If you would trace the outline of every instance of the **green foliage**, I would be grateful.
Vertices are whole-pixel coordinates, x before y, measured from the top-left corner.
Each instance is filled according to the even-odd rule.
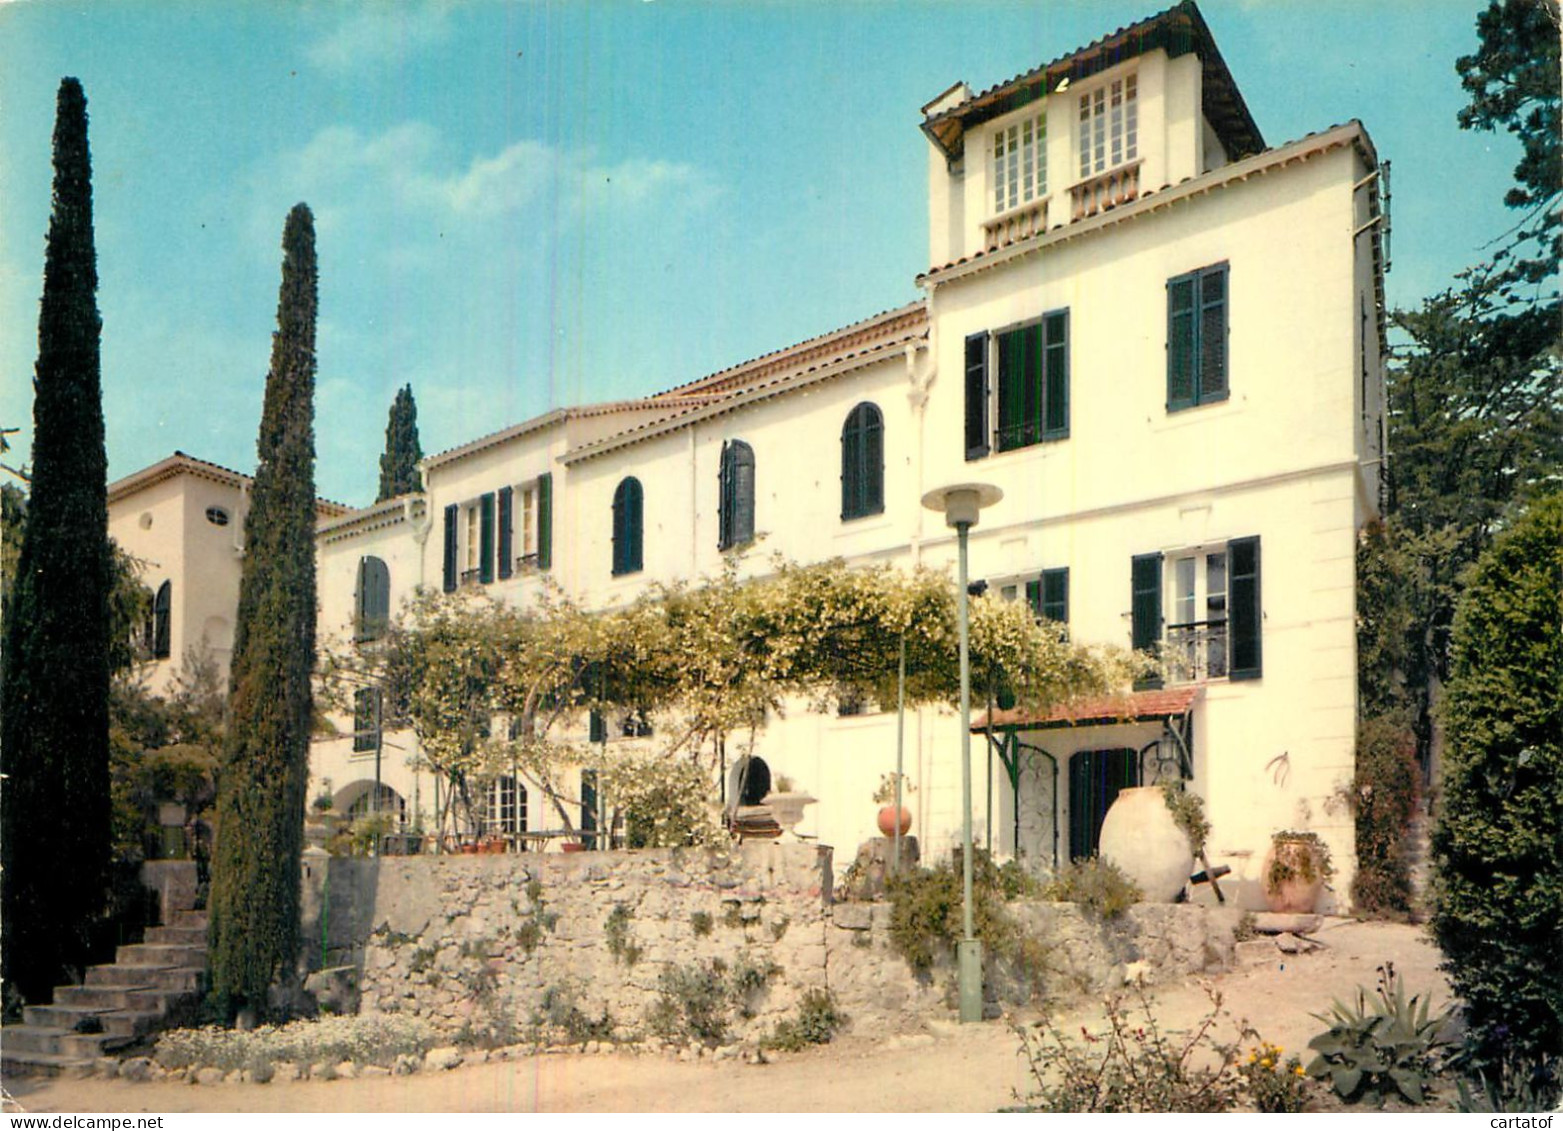
[[[0,771],[7,775],[0,803],[0,917],[5,932],[0,954],[5,982],[15,984],[30,1001],[45,1000],[68,966],[85,964],[92,946],[92,926],[101,914],[110,861],[109,693],[112,554],[107,536],[106,471],[100,373],[100,336],[86,99],[78,79],[65,78],[59,86],[53,147],[54,203],[47,238],[34,384],[31,496],[4,615],[0,665]]]
[[[800,1051],[808,1046],[831,1043],[836,1032],[849,1020],[839,1009],[833,995],[828,989],[814,988],[805,992],[799,1002],[797,1016],[777,1022],[771,1033],[761,1040],[761,1047],[765,1049],[792,1052]]]
[[[580,1007],[579,994],[575,987],[567,984],[554,984],[545,988],[537,1007],[532,1016],[532,1027],[540,1041],[547,1035],[562,1037],[567,1043],[582,1046],[591,1041],[610,1041],[614,1039],[615,1024],[606,1006],[595,1019]]]
[[[1237,1070],[1240,1040],[1253,1034],[1244,1027],[1235,1040],[1223,1040],[1218,1033],[1226,1018],[1220,997],[1212,994],[1210,1010],[1187,1034],[1164,1031],[1156,1020],[1147,993],[1142,986],[1137,991],[1139,1022],[1119,997],[1105,1001],[1107,1029],[1095,1033],[1082,1027],[1080,1038],[1064,1034],[1050,1018],[1018,1029],[1022,1054],[1035,1087],[1029,1094],[1016,1096],[1022,1110],[1048,1112],[1163,1113],[1232,1111],[1244,1091],[1244,1080]]]
[[[1463,1000],[1471,1070],[1487,1073],[1506,1055],[1537,1064],[1563,1047],[1563,980],[1557,977],[1558,956],[1563,948],[1563,631],[1563,496],[1555,496],[1534,507],[1499,538],[1475,569],[1455,623],[1455,659],[1444,710],[1447,743],[1441,796],[1432,843],[1435,884],[1432,924],[1454,992]]]
[[[417,426],[417,411],[410,384],[398,390],[390,410],[386,433],[385,450],[380,459],[380,479],[376,502],[383,501],[397,496],[422,490],[421,475],[417,466],[423,457]]]
[[[302,203],[289,212],[283,236],[284,255],[277,320],[257,447],[258,463],[245,530],[245,544],[230,682],[229,719],[220,768],[210,921],[210,960],[213,997],[231,1019],[243,1008],[266,1014],[270,985],[293,974],[299,939],[300,867],[312,717],[311,679],[315,656],[315,516],[313,407],[317,281],[313,217]]]
[[[624,844],[630,848],[681,847],[716,843],[719,833],[711,812],[712,783],[710,774],[698,763],[684,756],[670,758],[658,752],[629,750],[618,752],[599,768],[599,782],[624,830]]]
[[[639,960],[643,952],[641,947],[632,940],[630,925],[634,917],[633,911],[623,903],[615,903],[605,920],[604,931],[608,951],[615,961],[632,968]]]
[[[1372,717],[1359,722],[1354,777],[1348,798],[1355,825],[1357,869],[1352,882],[1352,903],[1360,911],[1382,915],[1405,916],[1411,911],[1411,884],[1406,856],[1409,827],[1416,805],[1420,775],[1415,758],[1415,738],[1411,732],[1391,719]]]
[[[1115,864],[1098,856],[1066,864],[1044,887],[1043,898],[1057,902],[1075,903],[1105,920],[1117,919],[1143,898],[1143,893]]]
[[[956,855],[932,869],[915,869],[887,877],[886,891],[891,900],[890,944],[917,973],[928,973],[941,953],[953,954],[963,931],[963,874]],[[1004,906],[1006,889],[1021,894],[1027,887],[1011,872],[1001,873],[988,854],[978,849],[973,859],[973,931],[989,955],[1013,961],[1026,973],[1037,976],[1042,955]]]
[[[1203,798],[1187,789],[1182,781],[1167,781],[1162,788],[1164,802],[1174,821],[1188,840],[1191,853],[1198,858],[1203,852],[1212,827],[1205,813]]]
[[[1428,1083],[1438,1067],[1436,1055],[1445,1044],[1440,1035],[1448,1019],[1446,1011],[1430,1016],[1428,999],[1416,994],[1408,1000],[1390,962],[1383,965],[1372,1003],[1365,990],[1359,986],[1354,1004],[1348,1006],[1336,1000],[1328,1013],[1313,1015],[1329,1027],[1308,1042],[1316,1055],[1306,1070],[1312,1078],[1327,1079],[1337,1094],[1349,1103],[1370,1100],[1381,1107],[1384,1098],[1395,1092],[1415,1105],[1425,1102]]]
[[[1457,1080],[1458,1110],[1464,1112],[1497,1113],[1529,1113],[1558,1110],[1563,1098],[1563,1071],[1556,1056],[1531,1057],[1522,1055],[1504,1057],[1481,1072],[1474,1081],[1463,1079]],[[1458,1065],[1463,1059],[1457,1055],[1454,1059]]]
[[[702,911],[691,912],[690,921],[691,927],[697,937],[706,937],[712,934],[714,923],[710,913]]]
[[[719,959],[685,966],[668,966],[658,977],[658,998],[648,1010],[647,1025],[654,1034],[669,1040],[694,1039],[711,1046],[719,1045],[727,1037],[729,1022],[728,1012],[731,998],[725,975],[725,966]]]
[[[1283,1049],[1268,1042],[1261,1042],[1238,1067],[1244,1091],[1258,1112],[1264,1114],[1298,1113],[1304,1110],[1310,1088],[1310,1080],[1296,1055],[1283,1059]]]

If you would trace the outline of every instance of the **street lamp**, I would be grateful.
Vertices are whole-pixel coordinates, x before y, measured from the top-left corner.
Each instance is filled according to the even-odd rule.
[[[980,510],[997,502],[1004,496],[996,485],[967,483],[936,489],[922,496],[923,507],[944,514],[946,523],[957,531],[958,551],[958,579],[957,592],[960,683],[960,718],[962,769],[963,863],[963,935],[957,946],[959,1006],[960,1022],[973,1022],[982,1020],[981,942],[974,936],[972,887],[973,883],[972,783],[970,739],[970,672],[968,618],[968,531],[977,523]]]

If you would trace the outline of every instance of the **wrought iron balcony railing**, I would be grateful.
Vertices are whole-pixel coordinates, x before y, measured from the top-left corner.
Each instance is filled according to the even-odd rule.
[[[1228,625],[1226,620],[1168,624],[1162,653],[1170,683],[1186,683],[1227,677],[1228,673]]]

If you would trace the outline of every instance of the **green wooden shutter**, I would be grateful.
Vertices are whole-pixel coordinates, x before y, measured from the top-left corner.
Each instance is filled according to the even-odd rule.
[[[1159,656],[1162,629],[1162,586],[1163,556],[1159,553],[1136,555],[1132,560],[1132,648]],[[1136,682],[1136,688],[1156,688],[1162,686],[1160,674],[1146,677]]]
[[[1201,403],[1223,400],[1228,397],[1227,347],[1227,267],[1223,265],[1203,271],[1199,280],[1198,363],[1197,401]]]
[[[492,583],[494,579],[495,535],[495,507],[496,501],[494,493],[486,493],[480,497],[479,505],[480,515],[480,544],[479,581],[484,584]]]
[[[866,405],[863,472],[864,478],[864,514],[881,514],[884,509],[884,427],[882,415],[875,405]]]
[[[643,546],[644,542],[643,523],[643,511],[644,507],[643,488],[638,479],[631,479],[632,493],[630,519],[628,533],[630,552],[627,564],[630,572],[639,572],[643,567]]]
[[[1168,304],[1167,375],[1167,407],[1170,412],[1195,405],[1196,314],[1195,310],[1196,280],[1194,275],[1184,275],[1169,281],[1167,285]]]
[[[444,532],[443,591],[449,593],[457,589],[458,505],[449,505],[444,508]]]
[[[1230,679],[1235,681],[1257,679],[1262,675],[1262,616],[1260,570],[1260,540],[1257,536],[1232,540],[1228,545],[1230,600],[1229,626],[1230,638]]]
[[[840,517],[844,521],[860,517],[863,512],[861,499],[862,485],[862,444],[863,438],[859,412],[855,408],[844,423],[841,435],[841,508]]]
[[[1066,438],[1069,433],[1069,369],[1068,346],[1068,311],[1048,315],[1043,322],[1043,365],[1045,376],[1045,402],[1042,437],[1049,440]]]
[[[988,422],[989,418],[988,334],[982,333],[969,336],[965,339],[965,459],[969,461],[987,456],[989,452]]]
[[[544,570],[552,569],[552,479],[551,472],[546,472],[537,480],[538,568]]]
[[[513,531],[513,487],[505,486],[498,491],[498,577],[502,580],[511,578],[514,572]]]

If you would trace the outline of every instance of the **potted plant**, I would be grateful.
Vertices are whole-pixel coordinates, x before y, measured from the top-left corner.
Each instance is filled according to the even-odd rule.
[[[879,810],[877,820],[878,828],[885,837],[894,837],[898,823],[901,836],[906,836],[912,825],[912,812],[902,804],[898,814],[896,806],[897,781],[901,782],[901,795],[903,800],[916,791],[903,774],[885,773],[873,795],[873,801],[882,806]]]
[[[1262,877],[1267,906],[1271,911],[1293,913],[1312,913],[1327,881],[1333,872],[1329,849],[1316,832],[1285,830],[1274,834],[1270,851],[1266,855],[1262,868]]]

